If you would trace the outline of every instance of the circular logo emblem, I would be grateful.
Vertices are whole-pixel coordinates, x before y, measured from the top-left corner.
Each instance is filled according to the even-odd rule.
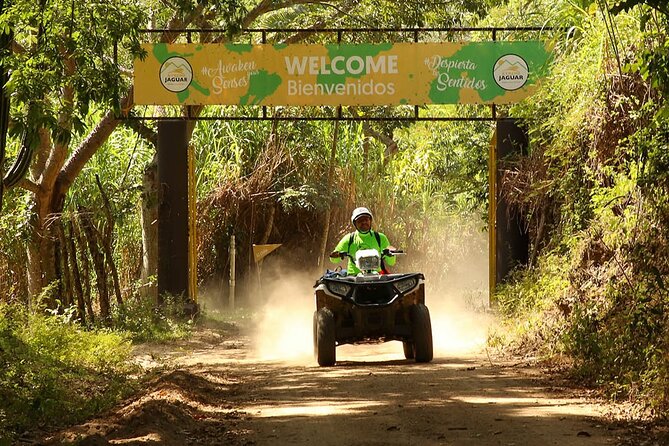
[[[529,76],[529,70],[526,61],[521,57],[514,54],[509,54],[501,57],[495,62],[493,75],[496,84],[503,89],[509,91],[518,90],[526,84]]]
[[[162,85],[169,91],[178,93],[187,89],[193,78],[193,73],[192,68],[188,61],[181,57],[175,56],[168,59],[161,65],[160,72],[160,80]]]

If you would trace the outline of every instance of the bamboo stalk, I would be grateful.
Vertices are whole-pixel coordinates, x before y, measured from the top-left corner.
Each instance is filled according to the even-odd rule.
[[[73,216],[72,223],[72,230],[81,254],[81,261],[83,280],[81,281],[83,286],[82,290],[85,306],[88,313],[88,318],[91,323],[94,323],[95,319],[95,315],[92,304],[90,278],[90,265],[88,256],[86,254],[86,246],[81,228],[82,223],[77,220],[81,217]]]
[[[331,189],[333,185],[333,181],[336,158],[337,143],[339,130],[339,117],[341,114],[341,106],[339,106],[337,112],[333,134],[331,149],[327,182],[328,189]],[[320,254],[318,260],[318,265],[322,268],[326,261],[326,255],[330,224],[332,203],[328,203],[328,206],[326,210],[321,241]]]
[[[107,221],[107,224],[102,239],[102,243],[105,255],[106,261],[110,269],[112,276],[112,281],[117,302],[121,307],[123,304],[117,268],[113,258],[112,248],[112,244],[114,221],[112,216],[110,202],[102,186],[99,175],[95,176],[97,185],[102,197],[104,205],[103,207]]]
[[[86,310],[83,290],[82,285],[81,275],[78,263],[75,241],[76,236],[73,222],[74,216],[72,216],[69,222],[69,236],[67,238],[69,249],[69,257],[71,266],[72,278],[72,287],[76,296],[78,313],[77,318],[82,325],[86,325]]]
[[[104,267],[104,256],[100,249],[100,243],[98,235],[91,218],[86,212],[79,212],[82,219],[84,233],[96,273],[96,282],[99,295],[100,315],[107,325],[111,322],[111,316],[109,296],[109,292],[107,284],[107,273]]]

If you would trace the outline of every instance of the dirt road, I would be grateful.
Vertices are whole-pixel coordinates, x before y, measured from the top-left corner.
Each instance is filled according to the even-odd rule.
[[[166,350],[164,346],[146,347],[137,356],[148,364],[156,359],[170,362],[173,368],[163,373],[141,395],[101,418],[63,432],[51,439],[52,444],[71,442],[82,445],[122,444],[127,445],[368,445],[537,445],[586,446],[620,444],[619,434],[605,419],[606,406],[583,397],[584,393],[565,386],[538,368],[496,360],[483,353],[453,355],[437,354],[433,363],[417,364],[403,358],[401,344],[396,342],[369,346],[342,346],[337,348],[338,362],[334,368],[318,368],[311,359],[289,362],[262,359],[250,347],[253,340],[241,334],[208,330],[192,340]]]

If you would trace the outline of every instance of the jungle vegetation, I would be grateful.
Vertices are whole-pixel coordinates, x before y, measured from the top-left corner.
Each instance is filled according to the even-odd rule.
[[[142,42],[185,42],[187,35],[169,30],[206,27],[225,31],[189,36],[199,42],[255,42],[248,28],[362,28],[478,26],[546,26],[536,34],[508,33],[499,39],[541,38],[553,46],[555,59],[551,74],[537,94],[519,104],[498,108],[499,115],[519,118],[530,135],[529,154],[504,161],[502,194],[522,216],[531,239],[530,265],[520,265],[495,294],[496,306],[511,330],[492,333],[490,342],[526,354],[565,360],[573,374],[616,397],[630,398],[662,417],[669,409],[669,368],[666,282],[669,277],[669,106],[669,10],[662,0],[476,0],[408,2],[353,0],[332,3],[297,0],[152,0],[85,2],[15,0],[1,4],[2,66],[9,74],[5,85],[10,98],[8,138],[0,158],[0,370],[0,439],[19,434],[33,422],[64,424],[93,414],[133,388],[129,360],[131,342],[174,338],[188,331],[191,321],[178,315],[179,304],[167,296],[161,309],[155,305],[157,187],[155,157],[157,135],[154,121],[118,119],[123,114],[181,115],[182,109],[132,107],[132,62]],[[190,122],[190,146],[194,153],[197,196],[198,282],[203,285],[221,280],[227,270],[229,234],[237,235],[240,283],[251,274],[251,243],[282,243],[298,266],[316,268],[324,243],[331,247],[346,230],[350,209],[363,202],[374,208],[376,221],[399,247],[441,260],[417,267],[433,277],[447,277],[454,267],[455,250],[487,250],[479,244],[464,247],[456,238],[485,231],[488,224],[488,156],[494,125],[486,122],[324,121],[275,121],[210,120]],[[270,33],[268,43],[324,42],[334,38],[330,33]],[[249,107],[191,107],[190,115],[248,116],[259,112]],[[420,110],[431,115],[469,116],[488,112],[473,106],[443,106]],[[344,35],[350,41],[412,41],[413,35],[372,33]],[[360,116],[401,116],[408,110],[378,107],[347,110]],[[474,32],[424,36],[433,40],[482,40],[490,37]],[[280,111],[335,117],[334,108]],[[165,29],[161,34],[141,33],[144,28]],[[95,381],[95,394],[82,391]]]

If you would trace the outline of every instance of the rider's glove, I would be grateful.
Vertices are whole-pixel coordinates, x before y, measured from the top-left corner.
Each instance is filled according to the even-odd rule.
[[[392,257],[393,255],[389,249],[387,248],[382,251],[382,256],[385,256]]]
[[[331,258],[337,258],[344,259],[346,256],[346,252],[340,252],[334,251],[328,255]]]

